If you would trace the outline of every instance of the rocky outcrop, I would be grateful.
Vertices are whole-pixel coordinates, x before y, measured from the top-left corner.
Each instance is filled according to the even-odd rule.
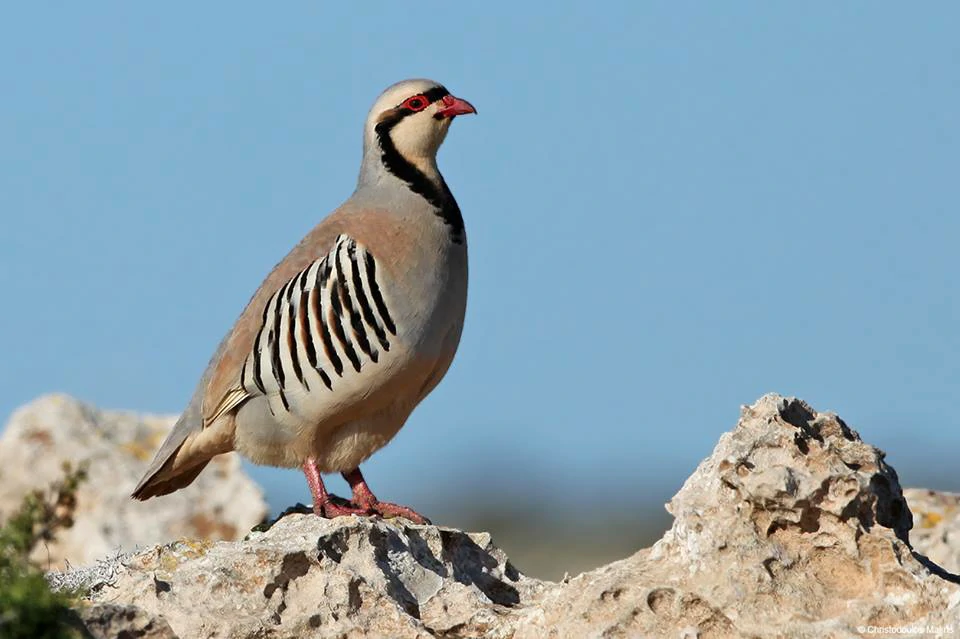
[[[895,473],[882,455],[833,414],[818,414],[801,401],[768,395],[744,410],[735,429],[723,435],[712,455],[702,462],[668,506],[676,522],[657,544],[628,558],[555,584],[526,578],[491,543],[488,535],[402,522],[344,518],[329,520],[294,514],[241,542],[181,541],[50,577],[57,585],[85,585],[92,593],[83,617],[92,636],[101,636],[92,624],[100,613],[128,617],[156,629],[168,625],[179,637],[529,637],[852,637],[921,627],[928,636],[948,636],[960,627],[960,588],[957,577],[911,549],[908,542],[913,519]]]
[[[37,549],[34,558],[42,566],[62,567],[65,561],[73,565],[88,564],[107,555],[184,536],[231,540],[241,538],[267,515],[267,507],[259,488],[245,475],[235,454],[216,458],[190,487],[162,499],[145,502],[132,501],[129,494],[176,418],[99,410],[64,395],[50,395],[36,400],[13,414],[0,438],[0,522],[19,507],[24,495],[35,489],[44,489],[63,475],[63,462],[88,466],[88,480],[79,486],[74,526],[58,534],[56,540]]]
[[[932,628],[956,627],[960,617],[960,587],[932,572],[914,556],[907,542],[912,520],[894,470],[885,463],[883,453],[865,442],[836,415],[816,413],[802,401],[769,395],[743,410],[737,428],[723,435],[710,457],[703,461],[667,507],[676,519],[672,527],[656,545],[620,562],[583,575],[549,592],[542,602],[544,627],[562,629],[546,636],[589,636],[598,631],[617,636],[729,636],[841,637],[869,633],[869,629],[920,625]],[[518,637],[537,636],[523,631]]]
[[[523,602],[535,600],[545,584],[523,577],[493,545],[488,535],[443,528],[352,517],[324,520],[309,514],[287,515],[265,533],[253,533],[243,543],[180,541],[121,559],[123,567],[118,577],[111,579],[103,564],[89,573],[78,571],[55,577],[59,584],[92,588],[94,601],[134,604],[152,619],[165,620],[182,637],[256,637],[266,629],[275,637],[394,637],[481,636],[500,625],[501,618]]]

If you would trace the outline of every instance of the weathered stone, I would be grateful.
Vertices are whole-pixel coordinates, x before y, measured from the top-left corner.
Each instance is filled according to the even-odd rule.
[[[581,637],[856,637],[891,628],[921,627],[930,636],[949,636],[960,628],[960,579],[910,550],[907,540],[913,522],[895,472],[884,461],[883,453],[868,445],[834,414],[818,414],[801,401],[768,395],[744,410],[735,430],[722,436],[712,455],[702,462],[667,507],[676,519],[671,529],[650,549],[560,583],[540,582],[519,573],[484,534],[354,517],[329,520],[294,514],[241,542],[180,541],[52,577],[56,584],[92,583],[91,601],[137,606],[148,619],[163,619],[183,637],[339,637],[486,637],[526,639]]]
[[[960,587],[934,574],[913,556],[905,540],[913,523],[895,473],[884,461],[884,453],[867,444],[835,414],[818,414],[801,401],[768,395],[743,411],[735,431],[723,434],[711,456],[704,460],[667,507],[676,519],[671,529],[651,548],[624,560],[585,574],[548,591],[540,605],[543,617],[520,625],[516,638],[591,636],[748,636],[832,637],[859,636],[858,627],[922,626],[933,628],[960,627]]]
[[[87,631],[85,637],[96,639],[179,639],[165,620],[156,616],[152,616],[134,605],[94,604],[96,605],[80,607],[76,612],[76,618],[73,623],[74,627]]]
[[[522,601],[534,600],[544,585],[518,573],[484,533],[470,534],[451,529],[353,517],[325,520],[312,515],[287,515],[264,533],[252,533],[245,542],[178,541],[118,560],[122,566],[114,583],[93,589],[93,601],[131,602],[153,617],[166,619],[178,635],[189,637],[253,637],[266,628],[275,637],[317,636],[432,637],[441,632],[454,636],[480,636],[499,626],[499,620]]]
[[[99,410],[62,394],[42,397],[15,412],[0,437],[0,521],[18,508],[24,495],[37,488],[43,489],[62,476],[62,462],[87,463],[89,478],[79,489],[73,527],[58,533],[57,540],[36,549],[33,558],[43,566],[62,567],[65,560],[75,565],[89,563],[124,548],[153,544],[182,536],[232,540],[241,538],[268,513],[261,491],[242,471],[239,458],[234,455],[218,456],[190,487],[161,499],[139,502],[130,499],[129,494],[176,418]]]

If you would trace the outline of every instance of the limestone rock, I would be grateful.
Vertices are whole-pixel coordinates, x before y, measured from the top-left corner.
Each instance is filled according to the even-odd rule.
[[[960,573],[960,494],[939,492],[923,489],[905,489],[904,494],[913,514],[913,529],[910,536],[914,549],[951,573]]]
[[[87,631],[83,636],[95,639],[179,639],[166,621],[158,617],[149,615],[139,608],[131,605],[99,604],[91,606],[84,606],[78,610],[73,624],[75,628]]]
[[[799,400],[769,394],[744,410],[734,431],[723,434],[713,454],[702,462],[668,506],[676,522],[657,544],[628,558],[555,584],[529,579],[516,570],[485,534],[353,517],[328,520],[295,514],[242,542],[175,542],[81,570],[50,576],[55,584],[90,584],[92,603],[135,606],[149,621],[166,621],[177,635],[187,637],[272,637],[511,638],[676,637],[848,637],[883,634],[883,628],[922,627],[927,636],[949,636],[960,627],[960,578],[911,551],[907,541],[913,521],[895,474],[882,455],[833,414],[819,414]]]
[[[867,444],[835,414],[819,414],[800,400],[768,395],[743,410],[735,430],[724,434],[710,457],[703,461],[668,506],[676,522],[658,543],[628,559],[582,575],[547,592],[540,605],[544,616],[522,626],[516,638],[586,636],[730,636],[851,637],[863,634],[858,628],[920,626],[935,628],[960,628],[960,591],[955,582],[934,574],[912,554],[906,541],[913,521],[893,469],[884,462],[884,453]]]
[[[61,567],[65,560],[75,565],[86,564],[125,548],[159,543],[182,536],[232,540],[241,538],[267,515],[267,507],[259,488],[245,475],[235,454],[216,458],[191,486],[169,496],[144,502],[131,501],[129,494],[176,418],[99,410],[62,394],[42,397],[14,413],[0,437],[0,522],[19,506],[23,496],[33,489],[44,488],[62,475],[62,462],[88,462],[89,479],[80,487],[74,527],[59,533],[57,541],[36,550],[34,559],[44,566]]]
[[[167,621],[178,635],[186,637],[372,637],[497,636],[504,617],[523,601],[533,601],[544,585],[521,575],[483,533],[465,533],[451,529],[353,517],[325,520],[312,515],[293,514],[281,519],[264,533],[252,533],[245,542],[182,541],[157,547],[120,560],[120,576],[110,585],[93,586],[93,600],[132,603],[154,619]]]

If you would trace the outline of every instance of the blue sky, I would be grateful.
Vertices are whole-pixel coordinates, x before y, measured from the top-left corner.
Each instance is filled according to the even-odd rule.
[[[471,252],[471,287],[466,331],[450,374],[391,445],[364,466],[381,497],[418,503],[469,487],[488,487],[500,500],[525,491],[549,496],[546,507],[562,513],[572,499],[664,501],[737,418],[738,407],[769,391],[801,396],[818,409],[835,409],[870,442],[886,448],[904,483],[960,489],[954,463],[960,447],[957,409],[960,303],[956,284],[960,153],[960,9],[953,3],[735,4],[607,3],[601,11],[585,3],[419,3],[284,3],[281,8],[245,3],[120,3],[6,7],[0,20],[0,203],[0,283],[5,357],[0,372],[0,410],[4,415],[39,394],[61,390],[103,407],[174,413],[184,405],[215,346],[268,270],[303,234],[350,194],[356,180],[364,114],[383,87],[404,77],[431,76],[476,105],[480,115],[457,121],[440,155],[441,168],[464,210]],[[295,471],[256,470],[275,504],[307,499],[306,485]]]

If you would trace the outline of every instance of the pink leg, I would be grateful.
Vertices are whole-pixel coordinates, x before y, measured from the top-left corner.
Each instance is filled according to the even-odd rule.
[[[320,474],[313,459],[308,459],[302,467],[313,497],[313,509],[315,514],[320,517],[331,518],[355,514],[367,517],[373,513],[365,507],[356,507],[349,503],[337,503],[345,501],[329,493],[326,489]]]
[[[418,513],[407,507],[387,502],[383,502],[377,499],[368,486],[363,477],[358,467],[351,471],[342,473],[343,478],[351,485],[353,495],[352,504],[365,510],[387,518],[402,517],[414,523],[421,524],[430,524],[429,520]]]

